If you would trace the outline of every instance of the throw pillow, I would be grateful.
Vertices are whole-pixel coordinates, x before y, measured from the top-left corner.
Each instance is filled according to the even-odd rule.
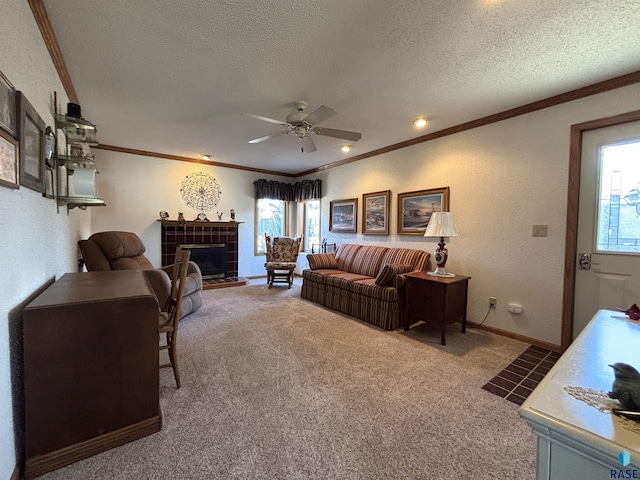
[[[375,284],[379,286],[385,286],[390,285],[396,275],[409,272],[413,270],[413,267],[409,264],[386,264],[376,277]]]
[[[309,264],[310,269],[314,270],[319,269],[337,269],[337,261],[334,254],[330,253],[331,254],[313,254],[307,255],[307,259]]]

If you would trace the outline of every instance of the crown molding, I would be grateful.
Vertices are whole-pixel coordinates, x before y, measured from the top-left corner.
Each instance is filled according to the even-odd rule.
[[[80,104],[69,73],[46,10],[42,0],[28,0],[28,1],[37,24],[50,55],[67,96],[70,102]]]
[[[274,175],[295,178],[296,174],[282,172],[270,170],[236,165],[219,162],[180,156],[162,153],[116,146],[104,144],[100,144],[90,147],[107,151],[111,151],[128,154],[166,159],[180,161],[188,162],[220,167],[240,170]]]

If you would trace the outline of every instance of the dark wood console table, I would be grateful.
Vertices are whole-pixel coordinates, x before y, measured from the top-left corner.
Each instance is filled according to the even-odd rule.
[[[25,431],[25,478],[32,478],[95,454],[161,430],[161,416],[159,403],[158,302],[142,271],[120,271],[72,273],[64,275],[28,305],[23,312]]]
[[[445,346],[445,329],[448,324],[461,321],[463,334],[466,330],[466,316],[468,281],[470,277],[458,275],[451,277],[440,277],[430,275],[426,272],[415,272],[406,274],[406,302],[407,310],[405,330],[409,329],[410,323],[416,319],[438,324],[441,328],[441,344]]]

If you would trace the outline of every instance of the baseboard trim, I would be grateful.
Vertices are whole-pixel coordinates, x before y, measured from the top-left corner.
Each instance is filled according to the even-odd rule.
[[[120,429],[80,443],[42,455],[37,456],[27,460],[25,464],[24,479],[31,479],[83,459],[160,431],[161,427],[161,415],[153,417]]]
[[[541,341],[536,339],[500,329],[494,327],[478,324],[473,322],[467,321],[467,326],[475,328],[517,340],[536,346],[559,353],[563,353],[561,346]]]

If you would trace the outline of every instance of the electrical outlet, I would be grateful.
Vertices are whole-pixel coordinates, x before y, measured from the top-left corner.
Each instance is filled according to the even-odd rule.
[[[497,301],[495,297],[489,297],[489,308],[491,309],[495,309]]]

